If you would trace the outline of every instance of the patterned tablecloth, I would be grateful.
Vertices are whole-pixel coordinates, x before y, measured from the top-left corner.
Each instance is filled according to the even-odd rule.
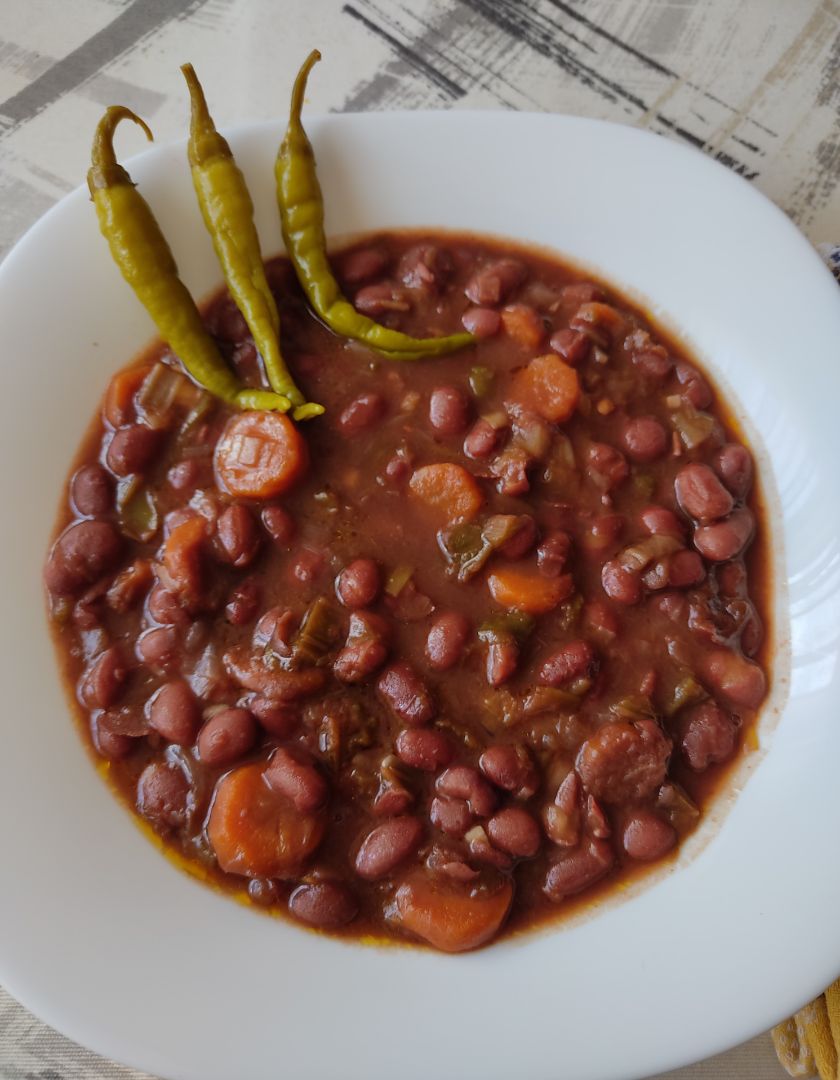
[[[90,135],[104,105],[120,101],[144,115],[161,141],[185,134],[184,92],[178,65],[190,58],[207,83],[220,79],[225,94],[213,93],[213,113],[220,126],[243,120],[276,117],[301,56],[316,44],[326,56],[309,93],[312,111],[431,108],[505,108],[560,111],[633,123],[700,148],[747,178],[777,202],[815,243],[840,234],[840,0],[346,0],[0,0],[0,257],[50,205],[84,180]],[[0,1079],[53,1080],[139,1077],[131,1071],[97,1057],[43,1026],[0,988]],[[725,1055],[668,1075],[671,1080],[779,1080],[783,1075],[766,1034]]]

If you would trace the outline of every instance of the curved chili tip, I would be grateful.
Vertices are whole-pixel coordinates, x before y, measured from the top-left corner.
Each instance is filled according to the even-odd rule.
[[[189,162],[192,167],[204,165],[212,158],[221,156],[230,159],[232,156],[228,142],[218,132],[210,114],[203,89],[191,63],[184,63],[180,69],[185,78],[189,90],[191,106],[190,129],[190,136],[188,144],[188,155]]]
[[[295,80],[292,93],[290,109],[290,122],[299,122],[302,110],[304,96],[309,74],[312,68],[321,58],[321,53],[317,50],[312,50],[301,67]]]
[[[129,174],[117,161],[113,145],[114,134],[117,126],[123,119],[129,119],[141,127],[149,141],[153,141],[153,134],[145,121],[127,107],[119,105],[108,107],[98,124],[94,136],[91,155],[91,166],[87,175],[87,183],[92,196],[98,190],[121,184],[132,184]]]

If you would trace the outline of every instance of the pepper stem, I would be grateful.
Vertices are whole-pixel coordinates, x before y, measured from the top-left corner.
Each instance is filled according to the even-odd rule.
[[[320,52],[316,49],[311,52],[303,63],[295,80],[292,95],[290,109],[290,122],[300,123],[304,96],[309,74],[312,68],[321,58]]]
[[[117,161],[113,145],[114,134],[117,126],[123,119],[129,119],[141,127],[149,141],[153,141],[153,135],[147,124],[137,115],[125,106],[109,106],[97,126],[94,137],[91,155],[91,166],[87,175],[88,186],[92,196],[95,190],[122,184],[132,184],[131,177]]]
[[[180,67],[189,88],[191,105],[190,136],[188,147],[188,157],[191,167],[205,165],[211,158],[219,156],[231,158],[230,148],[226,140],[218,132],[210,114],[203,89],[191,63],[185,63]]]

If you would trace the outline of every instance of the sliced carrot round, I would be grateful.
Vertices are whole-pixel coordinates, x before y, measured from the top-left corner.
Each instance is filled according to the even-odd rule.
[[[217,477],[223,488],[232,496],[248,498],[269,498],[278,496],[289,490],[303,475],[308,465],[308,453],[306,444],[298,429],[287,416],[277,412],[249,411],[233,417],[226,426],[217,444],[214,458]]]
[[[477,948],[492,939],[499,931],[509,911],[513,894],[513,885],[508,879],[500,879],[498,890],[485,892],[439,877],[432,877],[427,871],[419,869],[410,873],[395,892],[398,917],[403,927],[441,951],[455,953]]]
[[[488,585],[493,599],[500,605],[510,610],[516,610],[535,615],[548,613],[571,594],[573,586],[571,575],[563,575],[553,578],[544,577],[534,566],[505,566],[497,569],[488,576]]]
[[[281,877],[296,869],[320,844],[325,828],[324,812],[306,814],[298,811],[290,799],[270,787],[265,779],[263,765],[251,764],[237,768],[222,778],[217,785],[208,823],[207,833],[221,869],[227,872],[251,877],[270,878]]]
[[[551,422],[560,423],[569,419],[575,411],[580,398],[580,385],[577,372],[555,354],[547,354],[535,358],[513,376],[509,393],[510,399],[520,403]]]
[[[439,463],[421,467],[414,472],[409,483],[411,494],[431,508],[449,523],[468,521],[475,517],[483,503],[483,496],[475,478],[462,466],[449,463]]]

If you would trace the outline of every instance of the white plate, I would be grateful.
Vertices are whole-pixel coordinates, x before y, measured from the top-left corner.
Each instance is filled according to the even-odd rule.
[[[36,225],[0,268],[1,385],[0,400],[3,598],[0,735],[0,980],[31,1009],[61,1031],[106,1055],[163,1076],[188,1080],[434,1077],[625,1080],[709,1055],[764,1029],[818,991],[840,971],[840,861],[835,857],[840,804],[838,690],[840,379],[834,357],[840,343],[840,294],[814,252],[784,216],[744,182],[696,152],[629,128],[561,116],[450,112],[310,118],[333,235],[389,226],[426,225],[492,232],[553,247],[636,292],[685,337],[739,403],[769,476],[777,592],[777,703],[790,696],[777,726],[771,709],[760,727],[766,751],[716,836],[705,831],[661,881],[586,920],[457,958],[408,949],[373,949],[316,936],[232,903],[174,869],[141,834],[95,773],[67,714],[43,612],[40,571],[66,470],[109,374],[149,339],[152,327],[111,263],[84,190],[73,193]],[[152,149],[131,168],[157,213],[193,293],[204,294],[221,279],[192,194],[183,145]],[[253,192],[265,252],[281,247],[271,173],[280,127],[262,124],[234,131],[231,141]],[[141,136],[121,129],[122,150]]]

